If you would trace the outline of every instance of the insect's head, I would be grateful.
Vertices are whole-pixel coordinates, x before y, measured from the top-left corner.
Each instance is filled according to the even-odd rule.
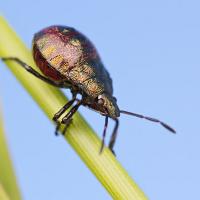
[[[109,117],[114,118],[114,119],[119,117],[120,115],[120,111],[116,102],[116,98],[111,96],[104,93],[100,95],[99,95],[97,99],[97,102],[99,106],[103,109],[105,113],[103,113],[109,116]]]

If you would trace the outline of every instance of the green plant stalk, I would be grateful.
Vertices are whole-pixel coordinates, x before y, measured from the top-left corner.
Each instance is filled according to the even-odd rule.
[[[16,180],[12,166],[11,159],[10,161],[9,153],[7,148],[6,141],[4,135],[3,124],[2,119],[0,114],[0,198],[1,200],[8,199],[15,200],[19,200],[21,199],[19,190],[17,185]]]
[[[126,200],[142,200],[147,199],[144,194],[123,168],[109,150],[106,147],[101,155],[99,155],[99,150],[101,145],[101,141],[78,112],[73,118],[73,123],[71,124],[65,137],[66,139],[93,173],[114,199]],[[31,95],[48,117],[52,119],[53,115],[68,101],[61,91],[37,79],[13,62],[8,61],[7,64],[12,72]],[[0,17],[0,57],[15,56],[19,58],[36,69],[31,53],[20,40],[16,34],[9,26],[6,22],[3,17]]]
[[[4,189],[1,183],[0,185],[0,199],[3,200],[10,200],[10,199]]]

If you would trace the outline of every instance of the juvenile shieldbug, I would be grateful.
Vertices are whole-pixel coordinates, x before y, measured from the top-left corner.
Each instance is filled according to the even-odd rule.
[[[148,120],[154,122],[159,123],[171,132],[175,133],[175,130],[165,123],[157,119],[130,112],[119,109],[116,99],[113,95],[112,79],[103,64],[97,51],[92,43],[84,35],[73,28],[65,26],[50,26],[40,31],[34,35],[32,50],[34,59],[36,64],[45,76],[42,75],[18,58],[14,57],[6,57],[1,59],[5,61],[11,60],[17,62],[19,65],[38,78],[54,86],[62,88],[70,88],[72,95],[72,99],[65,104],[54,116],[53,119],[57,124],[55,133],[58,132],[60,125],[59,119],[66,110],[72,106],[72,107],[68,113],[62,118],[61,123],[68,125],[72,119],[72,117],[81,105],[86,106],[98,112],[105,117],[105,122],[101,147],[99,152],[102,152],[108,124],[108,118],[115,120],[115,125],[108,147],[113,152],[113,147],[116,139],[120,114],[125,114]],[[82,98],[77,100],[77,94],[80,94]],[[76,103],[73,107],[72,105],[76,102]],[[65,133],[66,127],[63,133]]]

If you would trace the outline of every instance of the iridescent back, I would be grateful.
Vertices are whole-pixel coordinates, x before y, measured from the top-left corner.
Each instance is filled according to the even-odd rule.
[[[100,94],[105,93],[112,96],[113,93],[112,82],[108,72],[102,63],[97,51],[93,45],[84,35],[72,28],[64,26],[52,26],[47,28],[46,28],[35,34],[33,42],[33,54],[35,61],[37,65],[44,74],[49,77],[53,80],[60,81],[69,81],[71,84],[76,86],[83,91],[88,95],[94,98]]]

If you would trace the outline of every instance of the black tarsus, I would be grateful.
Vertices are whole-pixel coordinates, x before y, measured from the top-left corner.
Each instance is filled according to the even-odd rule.
[[[157,119],[151,117],[140,115],[142,114],[133,113],[128,111],[120,110],[120,114],[121,113],[133,116],[140,118],[141,118],[154,122],[161,124],[162,126],[168,130],[173,133],[176,133],[176,131],[171,127],[165,123]]]
[[[66,81],[54,81],[44,76],[43,76],[30,66],[25,63],[18,58],[16,57],[4,57],[0,59],[3,59],[1,60],[5,62],[6,61],[14,61],[16,62],[22,67],[30,73],[32,74],[36,77],[44,81],[49,84],[53,85],[53,86],[62,88],[66,88],[66,83],[67,85]]]
[[[107,131],[108,121],[108,116],[105,117],[104,131],[103,129],[102,141],[100,151],[100,155],[102,153],[105,143],[106,129]]]

